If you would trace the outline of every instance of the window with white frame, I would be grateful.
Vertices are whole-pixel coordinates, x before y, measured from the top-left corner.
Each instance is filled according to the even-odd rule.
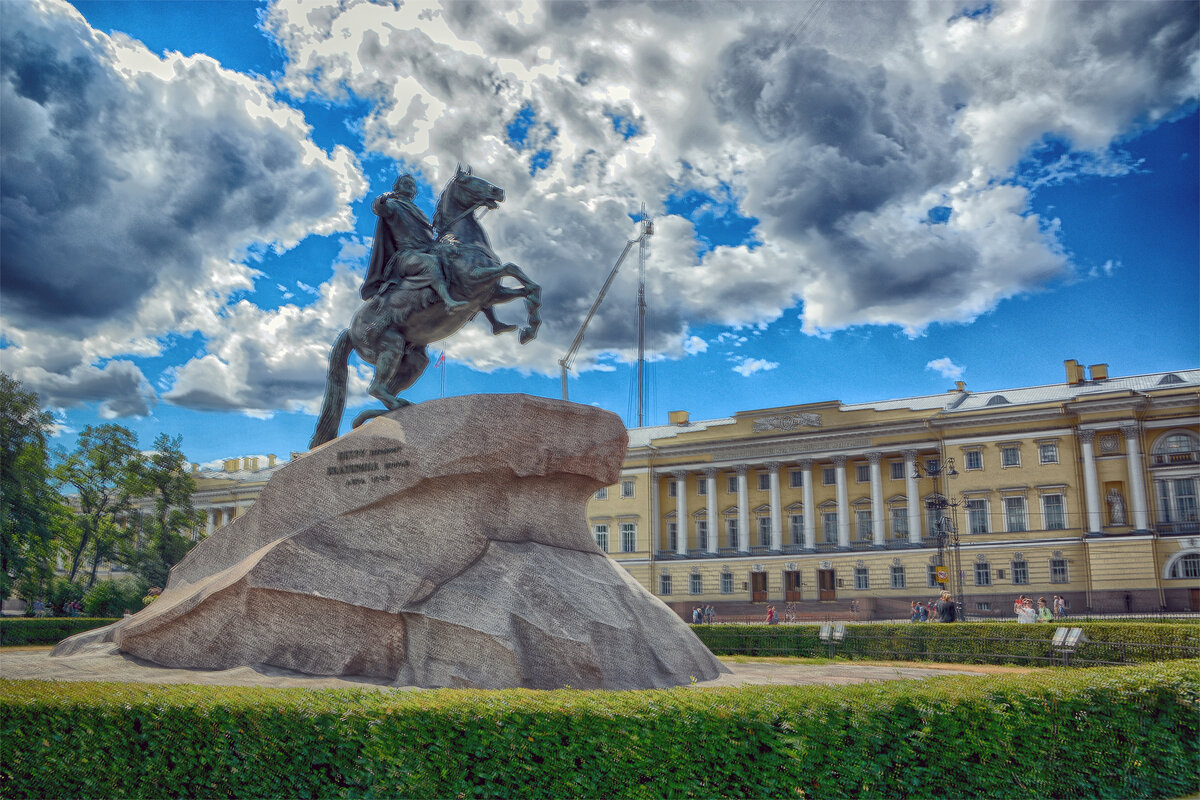
[[[1045,494],[1041,496],[1044,530],[1066,530],[1066,518],[1063,494]]]
[[[609,488],[605,487],[598,490],[594,495],[594,499],[599,500],[606,500],[608,496],[608,489]]]
[[[965,504],[968,526],[968,532],[972,534],[988,534],[988,503],[986,499],[976,498],[966,500]]]
[[[978,562],[974,565],[975,583],[976,586],[991,586],[991,571],[990,564],[986,562]]]
[[[771,539],[771,522],[769,517],[763,516],[757,517],[758,546],[769,546]]]
[[[827,543],[838,543],[838,515],[836,511],[827,511],[822,514],[822,524],[823,541]]]
[[[936,536],[939,531],[943,526],[942,520],[945,518],[945,510],[939,508],[935,505],[930,505],[929,501],[926,502],[926,528],[929,536]],[[931,497],[929,500],[937,501],[937,497]]]
[[[621,480],[620,486],[622,498],[634,498],[634,480],[631,479]]]
[[[759,491],[769,491],[769,486],[770,476],[768,472],[759,472],[757,475],[757,487]]]
[[[803,531],[804,523],[802,514],[793,513],[789,515],[790,543],[794,545],[799,545],[803,543]]]
[[[800,469],[793,469],[789,471],[789,482],[790,488],[803,488],[803,478],[804,472]]]
[[[738,520],[735,518],[726,518],[726,528],[728,547],[735,548],[739,548],[739,541]]]
[[[1197,502],[1197,481],[1193,478],[1167,478],[1156,480],[1158,503],[1158,522],[1166,524],[1193,523],[1198,521]]]
[[[636,523],[628,522],[620,523],[621,547],[622,552],[635,552],[637,548],[637,528]]]
[[[1027,562],[1020,560],[1015,560],[1011,562],[1012,578],[1012,583],[1016,585],[1025,585],[1029,583],[1029,575]]]
[[[978,449],[964,451],[964,459],[965,469],[969,471],[977,471],[983,469],[983,462],[982,451]]]
[[[907,538],[908,534],[908,525],[907,508],[903,506],[893,506],[889,509],[890,515],[892,538]]]
[[[707,477],[699,477],[696,484],[697,488],[697,496],[707,496]]]
[[[835,468],[831,466],[827,467],[822,467],[822,484],[827,486],[834,485],[836,482]]]
[[[669,498],[673,498],[677,497],[678,493],[678,481],[675,479],[671,479],[668,483],[667,490],[667,494]]]
[[[733,575],[727,571],[720,574],[720,592],[723,594],[731,594],[733,591]]]
[[[1005,532],[1023,532],[1028,530],[1026,502],[1024,496],[1010,496],[1003,499],[1005,515]]]
[[[1064,558],[1052,558],[1049,563],[1050,571],[1050,583],[1069,583],[1067,560]]]
[[[891,577],[891,588],[896,589],[902,589],[906,588],[906,584],[905,569],[903,565],[892,565],[890,569]]]
[[[1173,432],[1159,438],[1154,445],[1151,455],[1151,463],[1155,466],[1167,466],[1174,465],[1195,464],[1200,450],[1200,439],[1190,432]]]
[[[932,588],[939,586],[937,579],[936,565],[927,565],[927,587]]]
[[[594,524],[593,529],[594,536],[597,546],[606,554],[609,550],[609,528],[608,524]]]
[[[668,541],[668,549],[671,551],[676,551],[678,546],[678,524],[672,520],[667,523]]]
[[[738,478],[737,474],[727,475],[727,493],[732,494],[736,494],[738,491]]]
[[[672,591],[672,581],[670,573],[660,573],[660,579],[659,594],[665,596],[671,595]]]
[[[1021,465],[1019,445],[1013,444],[1007,444],[1000,447],[1001,453],[1001,466],[1005,468],[1014,467],[1018,467]]]
[[[855,478],[857,483],[868,483],[870,480],[870,471],[869,464],[855,464]]]
[[[696,595],[702,594],[702,575],[697,573],[692,573],[689,578],[689,594]]]
[[[707,550],[709,545],[708,538],[708,527],[707,520],[703,519],[699,519],[695,521],[696,533],[696,537],[699,549]]]
[[[870,508],[855,508],[856,531],[858,540],[863,541],[872,539],[872,512]]]
[[[1057,442],[1050,441],[1048,442],[1039,442],[1038,447],[1040,464],[1055,464],[1059,463],[1058,448]]]
[[[905,480],[905,463],[902,461],[889,461],[890,477],[891,480]]]
[[[1167,576],[1170,579],[1195,579],[1200,578],[1200,554],[1192,553],[1181,556],[1172,564]]]
[[[855,567],[854,574],[855,590],[865,590],[869,589],[869,571],[867,567]]]

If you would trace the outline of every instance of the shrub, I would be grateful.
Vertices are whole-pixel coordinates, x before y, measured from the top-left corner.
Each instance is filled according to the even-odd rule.
[[[0,619],[0,646],[55,644],[71,635],[105,626],[118,620],[110,618],[55,617],[51,618],[10,618]]]
[[[0,680],[0,735],[5,743],[0,782],[6,797],[298,796],[581,797],[741,796],[816,797],[1176,797],[1200,792],[1195,764],[1200,755],[1200,661],[998,677],[957,676],[846,687],[801,686],[616,692],[298,690]]]
[[[116,580],[107,580],[98,582],[83,595],[84,613],[89,616],[121,617],[126,610],[135,613],[141,610],[144,606],[142,599],[147,593],[150,585],[143,578],[123,577]]]

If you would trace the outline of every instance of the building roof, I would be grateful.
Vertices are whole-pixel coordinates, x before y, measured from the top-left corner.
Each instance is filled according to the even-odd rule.
[[[717,426],[734,424],[737,420],[731,417],[709,420],[689,422],[684,424],[671,424],[628,429],[629,439],[629,448],[648,446],[652,440],[656,440],[674,437],[680,434],[701,431]]]

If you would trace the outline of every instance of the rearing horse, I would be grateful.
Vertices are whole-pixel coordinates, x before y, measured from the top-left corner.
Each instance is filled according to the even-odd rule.
[[[528,323],[518,332],[521,345],[535,338],[540,322],[540,288],[516,264],[500,262],[473,213],[480,206],[492,209],[505,200],[503,190],[459,168],[441,195],[433,221],[440,234],[432,250],[442,266],[451,297],[467,304],[450,311],[431,288],[397,288],[364,302],[354,314],[350,327],[340,333],[332,347],[324,399],[316,428],[309,445],[310,449],[336,438],[345,403],[349,354],[352,349],[376,370],[368,392],[381,401],[386,408],[364,411],[355,418],[354,428],[371,418],[411,404],[397,395],[416,381],[428,364],[425,346],[454,334],[482,308],[524,297]],[[506,276],[515,279],[521,286],[513,289],[500,284]]]

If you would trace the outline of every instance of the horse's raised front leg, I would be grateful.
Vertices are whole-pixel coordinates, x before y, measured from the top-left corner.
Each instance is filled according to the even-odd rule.
[[[541,287],[524,273],[519,266],[514,263],[510,262],[504,265],[507,274],[522,284],[526,291],[525,301],[527,312],[528,325],[520,330],[519,342],[523,345],[535,338],[541,322],[540,316],[541,300]]]
[[[495,316],[493,307],[490,305],[486,305],[481,310],[490,323],[493,335],[498,335],[517,330],[517,326],[510,324],[500,322]]]

